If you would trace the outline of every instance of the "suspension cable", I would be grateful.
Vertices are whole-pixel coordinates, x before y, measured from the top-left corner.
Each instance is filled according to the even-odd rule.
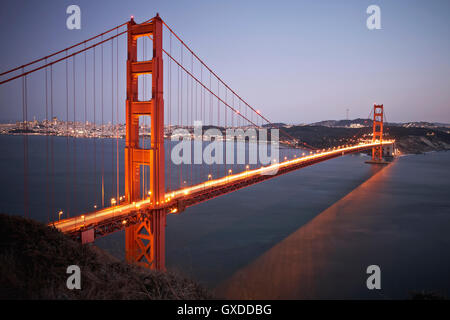
[[[163,52],[171,59],[182,69],[189,75],[198,83],[211,94],[213,95],[223,103],[235,113],[242,117],[249,122],[256,126],[258,126],[253,122],[251,121],[243,115],[239,113],[236,109],[231,106],[218,96],[209,89],[202,83],[193,75],[168,53],[166,50],[162,49]]]
[[[129,22],[126,22],[122,24],[106,31],[88,39],[66,48],[58,51],[46,56],[35,60],[18,67],[11,69],[0,74],[0,76],[13,72],[31,65],[41,61],[46,60],[54,56],[64,52],[68,50],[70,50],[81,45],[81,44],[85,44],[103,35],[120,28],[121,27],[127,24]]]
[[[224,82],[221,78],[204,63],[202,59],[200,59],[186,43],[167,25],[163,19],[162,21],[163,25],[167,27],[170,32],[174,34],[174,35],[182,44],[185,48],[191,52],[191,54],[197,58],[203,66],[204,66],[227,88],[235,95],[237,96],[239,100],[240,100],[263,119],[269,124],[273,126],[275,126],[274,124],[265,117],[259,112],[256,110],[241,97]],[[279,130],[289,137],[295,141],[298,140],[289,134],[278,126]]]
[[[116,35],[114,35],[108,38],[94,44],[86,48],[84,48],[69,55],[67,55],[57,60],[48,63],[44,65],[15,76],[0,82],[0,85],[32,73],[42,69],[49,66],[68,59],[85,51],[100,45],[117,37],[128,32],[128,30],[126,30]]]

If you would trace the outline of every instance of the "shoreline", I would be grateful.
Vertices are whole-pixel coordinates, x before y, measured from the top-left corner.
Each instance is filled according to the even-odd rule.
[[[44,134],[35,132],[31,133],[12,133],[0,133],[0,136],[35,136],[52,137],[56,137],[78,139],[98,139],[125,140],[124,136],[115,137],[113,136],[80,136],[52,134]],[[399,157],[415,155],[422,155],[434,152],[445,152],[450,151],[450,146],[446,146],[444,142],[444,147],[437,148],[436,146],[434,150],[428,150],[432,147],[428,144],[422,148],[417,148],[408,152],[404,152],[400,150],[401,153],[396,155],[396,157]],[[300,147],[294,148],[288,143],[281,141],[280,143],[280,147],[291,149],[303,149]],[[238,140],[222,140],[220,141],[227,142],[233,141],[238,142],[243,142]],[[140,134],[140,137],[150,137],[150,134]],[[171,141],[169,137],[165,137],[165,140]],[[212,141],[206,140],[201,140],[206,142],[210,142]],[[267,144],[271,143],[271,141],[265,141]],[[365,155],[367,153],[361,152]],[[398,145],[398,142],[395,143]],[[247,141],[244,142],[248,143]]]

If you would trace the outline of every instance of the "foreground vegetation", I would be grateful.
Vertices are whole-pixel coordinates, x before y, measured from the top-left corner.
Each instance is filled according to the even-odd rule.
[[[0,214],[0,299],[203,299],[211,297],[208,291],[195,282],[175,273],[154,271],[131,265],[116,259],[93,245],[82,245],[72,240],[60,232],[43,224],[24,218]],[[81,290],[69,290],[66,286],[66,282],[69,275],[66,271],[69,265],[78,265],[81,270]]]

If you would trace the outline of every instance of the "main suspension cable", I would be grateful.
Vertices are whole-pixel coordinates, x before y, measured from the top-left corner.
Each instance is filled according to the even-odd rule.
[[[129,22],[126,22],[122,24],[106,31],[88,39],[66,48],[58,51],[46,56],[35,60],[18,67],[9,70],[2,73],[0,73],[0,76],[10,73],[34,64],[41,61],[46,60],[54,56],[64,52],[68,50],[70,50],[81,45],[81,44],[85,44],[103,35],[120,28],[121,27],[127,24]]]

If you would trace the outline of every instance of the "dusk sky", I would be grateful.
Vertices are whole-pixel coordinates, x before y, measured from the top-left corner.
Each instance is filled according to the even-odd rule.
[[[3,0],[0,4],[0,41],[2,45],[0,71],[4,71],[81,41],[128,20],[132,14],[138,23],[150,18],[158,12],[161,16],[215,72],[252,105],[274,122],[307,123],[329,119],[344,119],[348,107],[350,118],[367,117],[374,102],[384,104],[388,121],[404,122],[411,121],[430,121],[450,123],[450,44],[449,1],[364,0],[344,1],[241,1],[227,0],[155,1],[141,0],[119,1],[39,1]],[[75,3],[81,7],[81,30],[67,30],[66,25],[66,7]],[[373,3],[381,7],[381,30],[370,30],[366,27],[367,7]],[[8,93],[3,89],[0,93],[2,104],[8,103],[5,97]],[[7,119],[4,113],[1,119]]]

